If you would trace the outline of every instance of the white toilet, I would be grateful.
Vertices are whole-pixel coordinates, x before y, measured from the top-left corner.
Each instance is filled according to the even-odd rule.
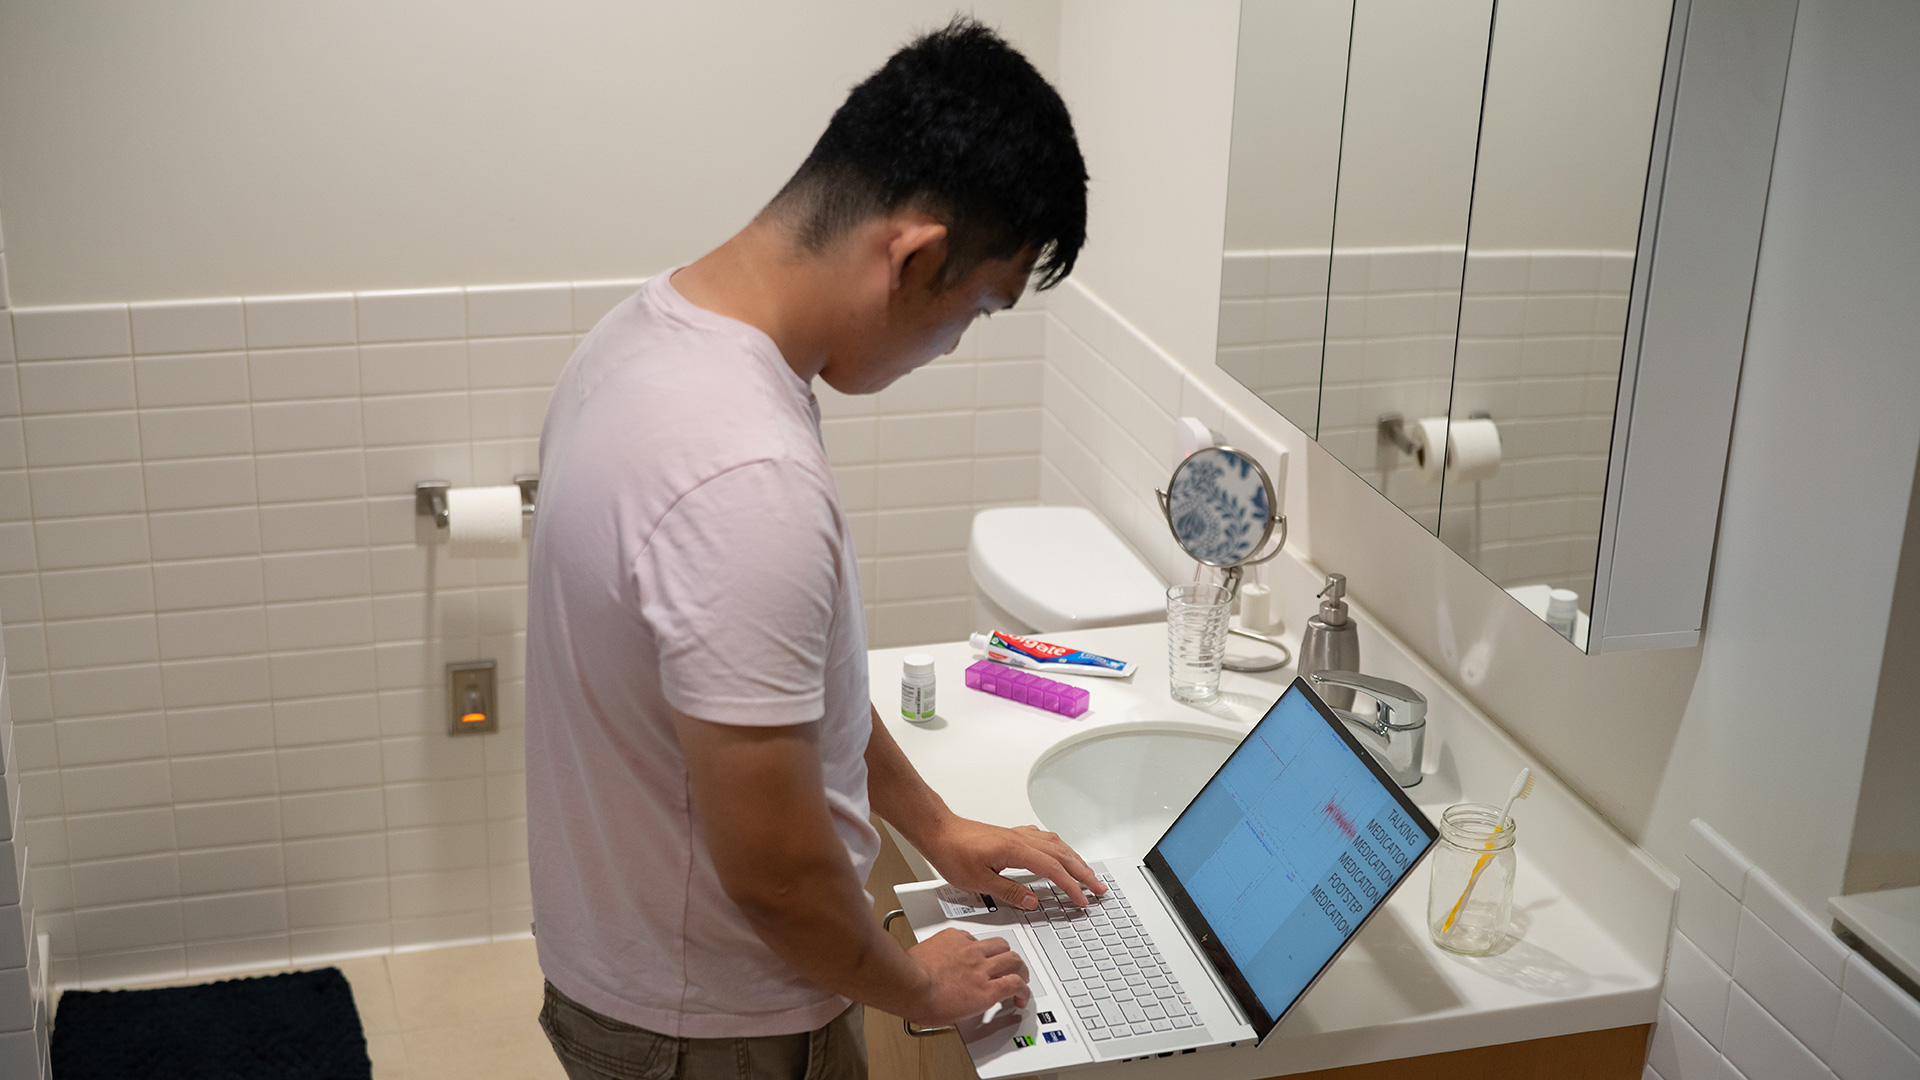
[[[1031,634],[1155,621],[1165,616],[1165,584],[1133,551],[1091,512],[1081,507],[1000,507],[979,512],[973,520],[968,560],[976,591],[976,630]]]

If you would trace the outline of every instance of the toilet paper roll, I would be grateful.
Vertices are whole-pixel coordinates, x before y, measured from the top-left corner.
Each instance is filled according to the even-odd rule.
[[[1417,472],[1424,479],[1434,484],[1440,481],[1445,464],[1444,448],[1447,440],[1448,418],[1444,416],[1422,418],[1408,426],[1408,433],[1416,448],[1413,456]]]
[[[1490,478],[1497,473],[1502,461],[1502,449],[1499,431],[1493,420],[1482,418],[1456,420],[1450,425],[1448,437],[1450,450],[1448,466],[1448,479],[1456,481],[1478,481]]]
[[[506,485],[489,487],[453,488],[448,492],[449,554],[459,558],[481,558],[519,556],[521,549],[522,522],[521,495],[518,486]]]

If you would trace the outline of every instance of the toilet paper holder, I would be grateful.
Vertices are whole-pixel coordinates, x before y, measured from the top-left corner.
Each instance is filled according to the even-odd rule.
[[[447,528],[449,524],[448,503],[448,493],[453,486],[451,482],[443,480],[426,480],[415,483],[416,500],[415,505],[417,515],[432,518],[437,528]],[[523,517],[534,514],[539,479],[538,474],[520,474],[513,477],[513,482],[519,489]]]
[[[1423,448],[1415,442],[1407,430],[1408,425],[1403,415],[1396,410],[1380,413],[1377,419],[1377,433],[1380,441],[1391,445],[1407,456],[1418,458]],[[1476,410],[1469,415],[1469,419],[1492,419],[1492,413],[1486,410]]]

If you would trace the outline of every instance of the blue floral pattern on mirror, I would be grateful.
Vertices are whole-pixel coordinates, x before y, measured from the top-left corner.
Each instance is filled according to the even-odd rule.
[[[1208,565],[1231,566],[1250,558],[1266,535],[1270,524],[1269,487],[1263,475],[1247,458],[1223,447],[1202,450],[1186,459],[1176,471],[1168,490],[1168,515],[1176,540],[1189,555]]]

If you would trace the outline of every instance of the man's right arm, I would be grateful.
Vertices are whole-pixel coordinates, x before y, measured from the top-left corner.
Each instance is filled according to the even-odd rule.
[[[675,713],[675,722],[703,832],[723,889],[773,951],[800,971],[841,995],[923,1024],[944,1024],[980,1012],[1005,999],[1024,1006],[1028,995],[1025,964],[998,938],[978,940],[958,930],[947,930],[907,952],[873,921],[870,905],[831,821],[817,748],[817,724],[763,727],[711,723]]]

